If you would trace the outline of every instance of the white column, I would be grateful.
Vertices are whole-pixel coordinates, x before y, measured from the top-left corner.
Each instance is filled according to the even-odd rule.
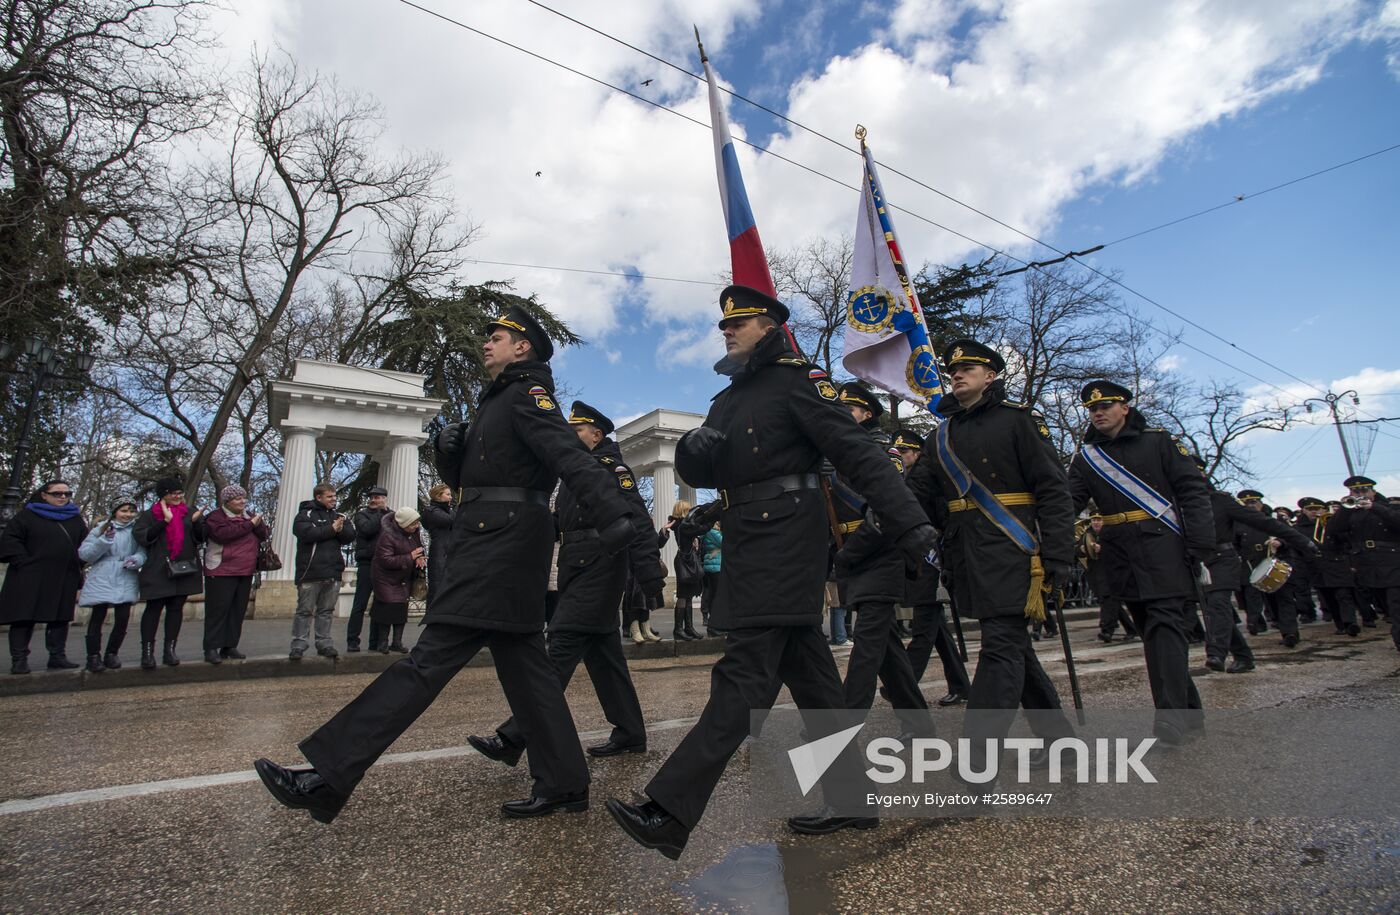
[[[696,504],[696,492],[695,488],[690,486],[682,481],[678,481],[679,493],[679,499],[690,503],[693,508]]]
[[[272,546],[284,563],[279,571],[265,573],[268,580],[293,580],[295,571],[296,542],[292,532],[292,525],[301,502],[312,499],[315,482],[315,462],[318,435],[324,430],[315,427],[287,426],[283,428],[284,446],[284,466],[280,481]]]
[[[419,448],[426,439],[426,435],[412,436],[395,435],[388,437],[389,455],[384,485],[388,492],[388,506],[392,511],[402,507],[419,508],[418,481],[419,459]]]
[[[674,467],[668,463],[661,463],[654,466],[652,471],[653,483],[653,505],[652,514],[654,524],[658,530],[666,523],[676,500],[676,487]],[[674,535],[663,548],[661,557],[669,569],[676,553]]]
[[[377,464],[377,470],[376,485],[383,487],[388,488],[390,451],[382,451],[373,457]]]

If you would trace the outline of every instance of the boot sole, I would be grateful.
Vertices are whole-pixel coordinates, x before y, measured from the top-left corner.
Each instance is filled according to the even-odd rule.
[[[618,802],[610,798],[605,805],[607,809],[619,826],[633,841],[646,848],[657,851],[667,858],[674,861],[679,859],[683,849],[667,843],[659,843],[648,839],[634,830],[631,824],[615,806]]]
[[[503,806],[501,811],[505,817],[515,819],[531,819],[551,815],[555,813],[568,813],[583,812],[588,809],[589,801],[585,799],[555,806],[536,812],[519,812]]]

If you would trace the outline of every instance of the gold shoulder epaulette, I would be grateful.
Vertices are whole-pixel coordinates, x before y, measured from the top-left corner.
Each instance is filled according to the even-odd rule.
[[[776,364],[787,365],[797,367],[805,367],[811,364],[805,360],[797,357],[782,357],[774,361]]]
[[[1028,408],[1027,403],[1009,400],[1005,400],[1000,403],[1004,406],[1016,409],[1023,410]]]

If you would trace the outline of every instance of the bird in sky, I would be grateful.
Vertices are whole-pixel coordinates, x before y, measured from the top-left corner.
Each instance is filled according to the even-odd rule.
[[[541,177],[542,175],[542,171],[536,171],[535,173],[535,177]]]
[[[645,87],[650,86],[654,79],[648,79],[641,82],[641,85]]]

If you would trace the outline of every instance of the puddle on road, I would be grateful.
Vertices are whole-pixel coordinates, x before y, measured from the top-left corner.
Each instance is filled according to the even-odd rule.
[[[722,860],[692,879],[676,884],[675,890],[693,900],[697,908],[713,907],[721,911],[741,913],[745,915],[785,915],[822,910],[830,904],[830,890],[824,877],[837,862],[808,847],[765,842],[746,845],[734,849]]]

